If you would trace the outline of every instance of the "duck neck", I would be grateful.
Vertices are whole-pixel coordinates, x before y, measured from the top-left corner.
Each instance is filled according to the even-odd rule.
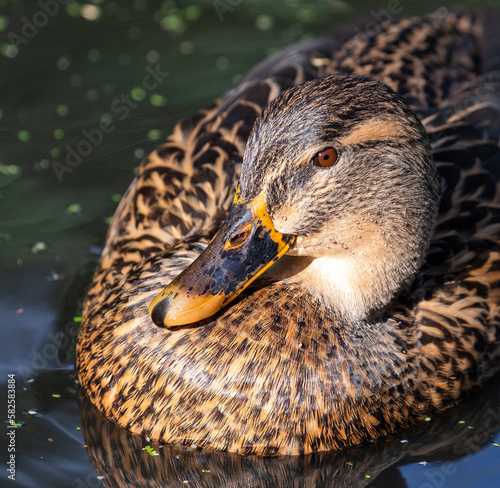
[[[411,281],[420,263],[417,257],[411,260],[397,252],[373,255],[342,248],[339,252],[326,254],[315,257],[305,256],[285,256],[269,270],[269,280],[282,282],[287,285],[298,285],[326,308],[330,308],[346,322],[357,322],[368,320],[379,312]]]

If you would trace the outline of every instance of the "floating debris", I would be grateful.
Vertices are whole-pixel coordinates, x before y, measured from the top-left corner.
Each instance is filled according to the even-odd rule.
[[[34,254],[44,251],[47,249],[47,244],[44,242],[40,241],[38,242],[37,242],[32,246],[31,251]]]
[[[101,53],[98,49],[94,48],[94,49],[89,50],[87,54],[87,57],[90,62],[97,62],[99,61],[101,57]]]
[[[150,97],[150,101],[151,105],[158,107],[162,107],[166,105],[167,101],[166,97],[162,95],[158,94],[152,94]]]
[[[82,5],[79,12],[82,17],[87,20],[92,21],[97,19],[101,16],[102,12],[101,8],[98,6],[89,4],[86,4]]]
[[[150,130],[147,134],[147,138],[150,140],[157,140],[161,138],[162,136],[162,132],[161,130],[153,129],[154,130]]]
[[[59,116],[63,117],[67,115],[69,111],[68,106],[64,104],[61,104],[56,107],[56,112]]]
[[[17,134],[19,140],[23,142],[25,142],[29,141],[30,137],[30,133],[28,130],[22,129],[24,130],[19,130]]]
[[[0,172],[5,175],[17,175],[21,174],[21,168],[19,165],[11,164],[6,165],[0,163]]]
[[[181,53],[181,54],[186,55],[193,53],[194,49],[194,45],[192,42],[188,41],[184,41],[180,44],[179,49]]]
[[[145,451],[152,456],[156,456],[160,454],[150,446],[148,446],[150,445],[146,446],[141,450]]]
[[[270,15],[266,14],[261,14],[256,17],[255,21],[255,25],[259,31],[267,31],[271,30],[274,24],[274,20],[273,19]]]
[[[70,204],[67,209],[67,213],[72,214],[80,213],[82,210],[82,205],[78,203],[72,203],[74,204]]]

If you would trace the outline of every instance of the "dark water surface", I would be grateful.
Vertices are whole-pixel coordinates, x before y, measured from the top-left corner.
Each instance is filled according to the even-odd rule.
[[[444,487],[499,487],[500,483],[500,383],[494,383],[440,416],[401,434],[356,449],[301,458],[259,459],[157,446],[136,438],[105,422],[78,393],[74,365],[74,347],[83,298],[102,246],[107,226],[120,197],[130,183],[140,160],[166,136],[178,119],[211,102],[257,61],[278,49],[307,36],[315,36],[360,14],[387,15],[391,7],[403,16],[430,11],[439,5],[430,1],[356,2],[329,0],[315,2],[247,0],[230,0],[193,2],[144,0],[79,2],[0,0],[0,330],[0,400],[2,416],[0,485],[26,487],[170,486],[219,487]],[[7,460],[15,454],[15,482],[8,479]],[[15,400],[15,426],[8,425],[14,404],[8,405],[9,394]],[[476,9],[495,2],[469,2]],[[82,158],[74,151],[78,147],[88,155]]]

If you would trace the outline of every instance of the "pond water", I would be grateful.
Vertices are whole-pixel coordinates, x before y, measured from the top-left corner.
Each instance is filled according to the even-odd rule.
[[[0,345],[0,402],[2,406],[1,486],[7,486],[11,454],[15,454],[15,487],[181,486],[208,487],[434,487],[498,487],[500,478],[500,383],[496,381],[445,413],[404,432],[355,449],[302,458],[258,459],[157,446],[123,432],[101,418],[79,393],[74,368],[74,348],[83,298],[99,256],[105,233],[116,204],[133,178],[140,160],[164,138],[180,118],[210,103],[260,59],[293,42],[319,34],[361,14],[378,15],[392,7],[403,16],[437,9],[435,2],[392,1],[375,4],[365,0],[355,6],[341,0],[324,0],[319,2],[247,0],[163,1],[44,1],[0,0],[0,325],[3,339]],[[14,403],[9,410],[8,397],[15,398],[15,426],[8,425]],[[156,84],[144,83],[146,74],[154,72]],[[495,2],[469,2],[479,9]],[[79,145],[88,154],[82,158],[74,151]]]

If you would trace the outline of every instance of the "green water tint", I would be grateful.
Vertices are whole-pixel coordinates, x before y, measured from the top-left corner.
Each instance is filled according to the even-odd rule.
[[[81,317],[81,305],[115,208],[133,178],[141,159],[166,137],[179,119],[210,103],[262,58],[298,40],[314,37],[363,13],[378,19],[397,11],[402,17],[438,8],[434,2],[390,1],[374,7],[373,2],[322,1],[210,0],[191,2],[133,0],[59,3],[55,0],[36,2],[0,0],[0,296],[0,326],[4,335],[0,365],[5,383],[9,373],[16,373],[16,442],[16,487],[114,486],[109,475],[113,463],[120,466],[120,451],[143,464],[148,477],[168,482],[166,466],[175,466],[177,486],[221,486],[246,479],[255,486],[290,486],[299,475],[307,486],[333,486],[332,478],[350,480],[351,486],[466,487],[477,481],[483,487],[497,486],[499,434],[477,442],[489,413],[486,393],[461,414],[452,427],[434,418],[406,434],[364,448],[299,460],[248,460],[234,456],[150,445],[151,452],[143,451],[144,441],[125,434],[97,418],[85,402],[78,404],[74,368],[74,348]],[[111,457],[102,450],[103,435],[117,448]],[[498,386],[491,386],[488,397],[494,401]],[[474,7],[480,8],[496,2],[476,1]],[[441,464],[451,459],[452,464],[445,473]],[[447,434],[456,441],[453,448],[446,443]],[[6,387],[1,389],[2,402],[5,406]],[[457,453],[455,446],[467,446]],[[424,454],[417,451],[425,444]]]

